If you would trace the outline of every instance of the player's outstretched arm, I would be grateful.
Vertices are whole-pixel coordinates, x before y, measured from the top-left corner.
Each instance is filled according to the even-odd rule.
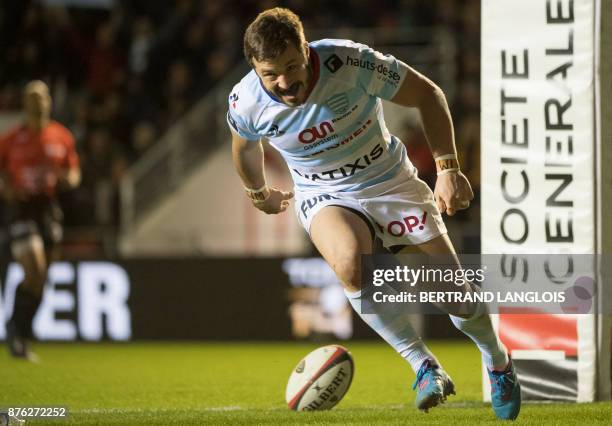
[[[80,163],[77,151],[76,150],[74,137],[68,129],[64,129],[63,135],[63,139],[66,149],[65,157],[62,165],[56,167],[54,171],[58,181],[59,190],[69,190],[78,187],[81,181],[81,174]]]
[[[466,176],[462,173],[457,159],[452,119],[444,93],[438,86],[426,77],[415,70],[409,67],[404,81],[391,101],[404,106],[419,108],[426,137],[436,164],[438,175],[434,192],[439,211],[452,215],[458,210],[467,208],[474,197],[472,189]]]
[[[59,170],[58,175],[58,181],[60,188],[68,190],[78,187],[81,181],[81,169],[77,166]]]
[[[286,210],[289,205],[289,200],[295,195],[291,192],[284,191],[274,188],[268,187],[265,180],[264,167],[264,157],[263,148],[260,141],[250,141],[241,137],[232,131],[232,146],[233,162],[236,169],[242,180],[248,197],[252,200],[254,206],[260,210],[268,214],[277,214]]]

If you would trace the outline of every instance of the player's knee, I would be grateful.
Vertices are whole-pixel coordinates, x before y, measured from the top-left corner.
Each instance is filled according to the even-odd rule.
[[[24,286],[28,288],[32,291],[37,291],[43,287],[47,274],[47,263],[45,258],[44,245],[41,236],[34,234],[16,240],[12,243],[11,247],[13,255],[23,268],[24,272]]]
[[[24,267],[24,286],[33,292],[37,293],[41,291],[44,286],[46,279],[47,275],[47,271],[45,267],[41,265],[29,265]]]
[[[337,276],[347,290],[352,291],[357,291],[361,289],[361,277],[360,256],[346,256],[341,258],[340,258],[334,263],[333,268]]]

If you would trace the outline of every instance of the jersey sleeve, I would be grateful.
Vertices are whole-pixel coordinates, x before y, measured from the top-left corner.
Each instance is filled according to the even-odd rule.
[[[76,150],[76,146],[74,137],[68,129],[64,128],[63,131],[63,136],[64,144],[66,147],[66,155],[63,164],[64,167],[72,169],[79,167],[79,159],[78,154]]]
[[[226,116],[227,122],[231,130],[243,138],[249,140],[258,140],[261,138],[254,129],[252,125],[249,125],[249,121],[238,109],[237,103],[238,101],[238,95],[237,91],[233,91],[229,98],[228,112]]]
[[[6,156],[7,146],[9,142],[9,135],[7,134],[0,134],[0,170],[2,170],[6,168]]]
[[[405,63],[391,55],[382,53],[371,48],[364,44],[352,42],[345,47],[345,63],[347,67],[357,74],[356,78],[357,82],[368,94],[387,100],[392,99],[403,82],[407,72],[408,67]]]
[[[6,133],[0,135],[0,170],[5,170],[8,166],[8,159],[10,147],[11,144],[15,138],[17,133],[18,133],[18,129],[14,129]]]

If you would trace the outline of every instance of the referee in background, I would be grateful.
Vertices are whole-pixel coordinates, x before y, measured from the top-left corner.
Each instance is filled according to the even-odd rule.
[[[24,278],[16,289],[13,313],[7,324],[7,343],[11,355],[17,358],[34,359],[28,344],[33,337],[32,322],[41,302],[49,265],[59,257],[59,245],[62,239],[62,213],[57,201],[57,192],[74,188],[79,184],[81,176],[78,156],[76,152],[74,137],[66,127],[50,118],[52,102],[48,87],[43,81],[35,80],[27,84],[24,91],[24,122],[0,137],[0,191],[7,207],[11,255],[24,269]]]

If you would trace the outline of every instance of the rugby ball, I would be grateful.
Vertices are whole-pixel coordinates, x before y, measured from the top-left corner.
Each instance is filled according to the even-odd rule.
[[[338,345],[330,345],[316,349],[303,358],[294,369],[289,379],[286,390],[286,401],[290,409],[297,411],[310,411],[331,409],[341,400],[348,390],[352,380],[354,372],[353,358],[346,348]]]

